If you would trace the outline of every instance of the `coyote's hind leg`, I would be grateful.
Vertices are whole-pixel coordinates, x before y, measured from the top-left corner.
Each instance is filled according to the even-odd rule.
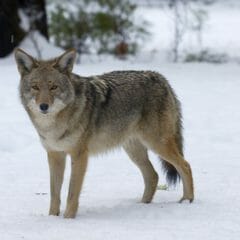
[[[158,145],[158,147],[154,147],[154,151],[158,154],[166,161],[175,167],[181,178],[183,182],[183,196],[180,200],[181,203],[184,200],[189,200],[191,203],[194,199],[194,191],[192,173],[190,165],[183,157],[178,149],[176,141],[172,139]]]
[[[142,145],[140,141],[133,139],[135,140],[129,140],[124,146],[124,148],[131,160],[137,165],[140,170],[142,174],[144,179],[145,187],[144,193],[142,198],[142,202],[145,203],[149,203],[151,202],[157,187],[158,179],[158,175],[154,169],[148,157],[147,150],[147,148],[143,145]]]

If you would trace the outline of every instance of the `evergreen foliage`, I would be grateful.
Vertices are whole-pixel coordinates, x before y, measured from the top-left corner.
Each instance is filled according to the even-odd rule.
[[[58,4],[50,13],[50,34],[55,44],[66,49],[66,48],[75,47],[80,54],[85,53],[94,52],[99,54],[104,53],[109,53],[114,54],[120,57],[124,57],[127,54],[132,54],[136,53],[138,45],[146,35],[147,31],[145,30],[146,22],[142,22],[138,19],[139,25],[135,23],[134,16],[136,5],[127,0],[118,1],[116,0],[85,0],[81,1],[76,1],[66,4]]]

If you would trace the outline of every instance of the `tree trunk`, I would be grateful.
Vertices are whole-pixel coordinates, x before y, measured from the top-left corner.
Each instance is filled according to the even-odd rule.
[[[0,57],[4,57],[11,53],[12,51],[19,43],[24,37],[25,35],[24,31],[20,28],[19,23],[20,25],[20,20],[18,14],[18,5],[17,1],[13,0],[6,1],[4,0],[0,0],[0,27],[1,31],[0,38]]]
[[[0,27],[1,31],[0,38],[0,57],[4,57],[11,53],[16,46],[18,46],[27,33],[20,27],[20,19],[18,14],[18,10],[22,9],[24,13],[28,16],[30,25],[29,31],[33,31],[37,30],[48,40],[48,31],[47,18],[45,6],[45,0],[0,0]]]

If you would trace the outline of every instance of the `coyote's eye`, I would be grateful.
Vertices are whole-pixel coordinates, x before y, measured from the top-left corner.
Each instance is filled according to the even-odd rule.
[[[52,91],[57,89],[59,87],[57,85],[53,85],[50,89]]]
[[[34,90],[37,91],[39,91],[39,87],[34,85],[35,86],[30,87]]]

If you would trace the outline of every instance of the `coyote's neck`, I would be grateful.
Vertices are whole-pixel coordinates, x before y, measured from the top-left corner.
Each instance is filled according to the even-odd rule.
[[[36,113],[32,115],[31,118],[34,124],[38,131],[46,131],[46,132],[51,130],[51,129],[55,128],[57,124],[56,123],[56,116],[50,113],[46,114],[40,113],[36,114]]]

